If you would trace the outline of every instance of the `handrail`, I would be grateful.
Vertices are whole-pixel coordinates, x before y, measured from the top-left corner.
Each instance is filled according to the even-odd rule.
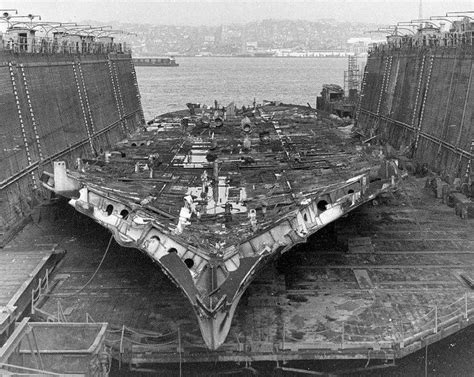
[[[47,292],[49,289],[49,279],[50,273],[49,269],[46,269],[45,275],[43,277],[39,277],[37,287],[32,289],[31,292],[31,315],[35,314],[36,307],[35,306],[38,301],[44,296],[44,292]]]
[[[329,328],[313,333],[319,340],[308,342],[292,342],[291,337],[287,333],[274,352],[296,351],[299,349],[326,350],[330,347],[335,350],[352,349],[370,349],[376,345],[385,351],[403,348],[407,345],[423,339],[432,334],[436,334],[462,319],[469,321],[474,315],[474,300],[467,294],[446,305],[436,305],[413,323],[409,322],[410,328],[405,330],[403,325],[407,323],[401,318],[392,320],[386,324],[378,325],[362,325],[345,322],[340,323],[334,322],[334,328]],[[106,339],[110,348],[118,350],[118,341],[123,355],[123,347],[129,346],[133,358],[132,345],[141,346],[136,352],[164,352],[163,347],[169,346],[169,352],[174,353],[179,344],[192,347],[194,353],[201,344],[180,340],[176,331],[161,336],[166,337],[174,334],[175,338],[161,342],[148,339],[147,343],[132,339],[131,334],[147,335],[125,327],[120,329],[107,331],[109,335],[122,332],[122,336],[117,334],[115,339]],[[225,343],[223,347],[230,352],[242,353],[251,349],[257,350],[264,346],[268,346],[269,340],[252,340],[244,342],[240,341]],[[360,333],[366,330],[366,334]],[[207,349],[203,345],[203,351]]]
[[[97,41],[90,41],[78,43],[72,40],[63,40],[55,38],[44,37],[42,38],[33,38],[28,41],[20,41],[15,38],[4,39],[0,49],[13,52],[18,53],[33,54],[37,53],[64,54],[93,54],[116,53],[122,53],[127,54],[131,53],[131,49],[127,47],[125,43],[120,43],[112,42],[108,43]]]

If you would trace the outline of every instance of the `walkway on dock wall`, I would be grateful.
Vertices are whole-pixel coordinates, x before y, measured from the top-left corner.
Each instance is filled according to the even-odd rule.
[[[380,142],[388,141],[394,148],[407,147],[416,161],[451,179],[458,177],[465,181],[470,181],[473,137],[472,127],[474,118],[472,104],[474,100],[474,59],[474,47],[469,45],[462,45],[457,47],[417,48],[377,48],[369,56],[363,81],[362,94],[358,115],[358,123],[368,137],[376,136]]]
[[[130,54],[75,55],[47,54],[18,54],[3,52],[0,56],[0,111],[1,115],[0,132],[0,232],[0,237],[29,213],[39,193],[41,172],[59,157],[73,165],[76,157],[89,158],[123,138],[144,120],[135,72]]]

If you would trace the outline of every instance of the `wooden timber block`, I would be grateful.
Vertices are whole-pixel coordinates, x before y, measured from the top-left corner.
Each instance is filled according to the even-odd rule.
[[[444,184],[442,187],[442,201],[443,203],[448,205],[450,201],[449,198],[450,193],[451,195],[451,188],[448,184]]]
[[[354,237],[348,239],[348,251],[351,253],[373,253],[374,249],[370,237]]]
[[[436,178],[435,181],[435,188],[436,198],[440,199],[441,197],[442,199],[443,189],[443,185],[445,185],[445,184],[440,178]]]
[[[353,272],[360,288],[361,289],[372,289],[375,287],[374,286],[367,272],[367,270],[363,269],[354,269]]]

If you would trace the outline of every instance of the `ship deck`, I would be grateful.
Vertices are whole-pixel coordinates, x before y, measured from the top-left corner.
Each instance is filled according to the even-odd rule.
[[[289,105],[273,106],[267,105],[239,115],[228,116],[223,122],[223,112],[197,109],[194,116],[185,111],[160,115],[154,121],[116,145],[111,151],[107,151],[96,160],[86,160],[77,171],[72,169],[67,173],[94,194],[116,200],[106,210],[107,214],[118,213],[125,219],[139,208],[144,221],[153,218],[159,230],[173,234],[176,240],[197,249],[204,254],[215,253],[230,247],[236,247],[246,239],[254,237],[257,231],[271,227],[304,202],[321,199],[330,192],[354,192],[358,176],[378,168],[381,162],[374,147],[363,147],[344,129],[318,118],[313,108]],[[251,226],[251,213],[255,214],[258,226]]]
[[[409,177],[397,193],[380,198],[376,205],[366,204],[311,238],[307,244],[297,246],[274,264],[267,267],[251,284],[236,312],[227,340],[218,351],[209,351],[201,338],[196,318],[186,299],[150,259],[136,250],[121,248],[115,243],[108,249],[110,234],[89,219],[64,206],[57,206],[56,220],[43,220],[36,226],[31,224],[11,242],[15,245],[28,244],[34,238],[35,242],[46,243],[56,242],[68,252],[56,277],[53,293],[40,309],[69,321],[92,320],[109,323],[108,344],[113,346],[115,357],[137,368],[164,363],[232,361],[236,362],[332,359],[393,359],[402,357],[451,334],[470,324],[474,310],[474,299],[469,281],[474,278],[474,237],[471,231],[474,220],[457,217],[453,209],[444,204],[423,186],[424,180]],[[91,282],[86,284],[99,265],[100,269]],[[108,248],[103,264],[101,259]]]

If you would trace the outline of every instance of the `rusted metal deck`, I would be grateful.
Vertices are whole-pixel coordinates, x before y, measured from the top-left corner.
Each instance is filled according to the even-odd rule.
[[[107,340],[116,358],[131,364],[133,368],[150,367],[154,364],[200,362],[234,362],[333,359],[392,359],[402,357],[451,334],[470,324],[474,311],[474,299],[469,281],[474,275],[474,236],[471,231],[474,220],[457,217],[455,211],[424,188],[424,182],[410,177],[399,192],[378,200],[377,205],[365,205],[309,240],[307,244],[298,246],[262,272],[249,287],[233,320],[229,336],[220,350],[209,352],[201,338],[196,319],[184,296],[145,255],[113,244],[106,248],[111,236],[90,220],[60,206],[60,219],[40,222],[41,230],[31,224],[27,237],[41,237],[48,241],[56,240],[69,251],[56,278],[55,290],[40,309],[57,317],[59,308],[64,319],[74,322],[89,319],[110,324]],[[107,254],[95,278],[87,284],[108,248]],[[28,242],[18,236],[15,242]]]

